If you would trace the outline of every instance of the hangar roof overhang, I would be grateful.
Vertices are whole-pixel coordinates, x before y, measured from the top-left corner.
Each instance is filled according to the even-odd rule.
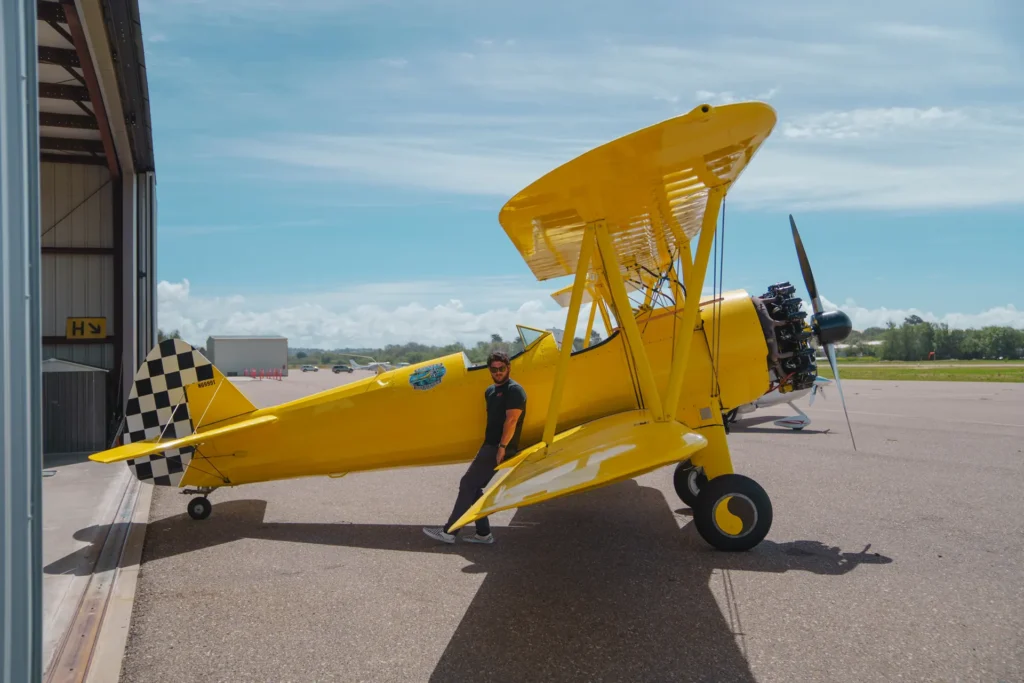
[[[37,0],[40,156],[41,160],[105,165],[116,178],[129,169],[136,173],[154,171],[154,159],[147,76],[137,0],[93,0],[86,2],[71,0]],[[84,22],[78,8],[89,14]]]

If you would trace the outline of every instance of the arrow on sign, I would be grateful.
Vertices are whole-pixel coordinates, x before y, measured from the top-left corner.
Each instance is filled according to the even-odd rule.
[[[84,317],[82,318],[67,318],[66,335],[68,339],[103,339],[106,335],[106,319],[101,317]]]

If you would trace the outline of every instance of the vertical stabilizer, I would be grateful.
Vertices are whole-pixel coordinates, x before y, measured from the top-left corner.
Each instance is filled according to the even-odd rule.
[[[256,408],[203,354],[182,339],[165,339],[152,349],[136,373],[125,410],[124,444],[155,439],[183,438],[193,434],[197,426],[211,425],[215,422],[251,412]],[[139,480],[161,486],[178,486],[192,458],[194,447],[190,446],[129,460],[127,464]]]

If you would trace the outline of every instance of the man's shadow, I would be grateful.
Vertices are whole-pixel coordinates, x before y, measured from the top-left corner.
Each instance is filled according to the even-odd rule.
[[[754,681],[741,647],[743,631],[725,615],[738,613],[735,604],[721,609],[711,589],[712,573],[726,569],[771,572],[798,570],[840,576],[863,564],[887,564],[893,560],[874,553],[844,553],[814,541],[779,543],[767,540],[747,553],[724,553],[711,549],[688,523],[683,529],[660,491],[628,481],[517,510],[509,527],[495,527],[496,545],[438,544],[425,537],[418,526],[397,525],[264,523],[265,501],[243,500],[215,504],[213,517],[197,523],[184,514],[152,522],[147,531],[143,563],[245,538],[412,552],[458,553],[471,563],[464,571],[487,575],[433,672],[432,680],[593,680]],[[86,548],[46,567],[48,574],[73,570]],[[332,634],[332,646],[342,646],[346,634]]]

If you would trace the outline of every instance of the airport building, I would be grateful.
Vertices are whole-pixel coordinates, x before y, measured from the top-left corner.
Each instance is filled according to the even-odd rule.
[[[137,368],[156,341],[156,236],[155,168],[147,77],[137,0],[97,0],[82,2],[39,0],[35,3],[38,50],[39,208],[41,260],[43,395],[46,452],[107,448],[120,428],[122,413]],[[97,398],[102,399],[102,410],[94,409]]]
[[[206,349],[209,360],[226,376],[242,376],[246,371],[267,372],[280,371],[284,377],[288,375],[288,339],[282,336],[210,336],[207,340]]]

